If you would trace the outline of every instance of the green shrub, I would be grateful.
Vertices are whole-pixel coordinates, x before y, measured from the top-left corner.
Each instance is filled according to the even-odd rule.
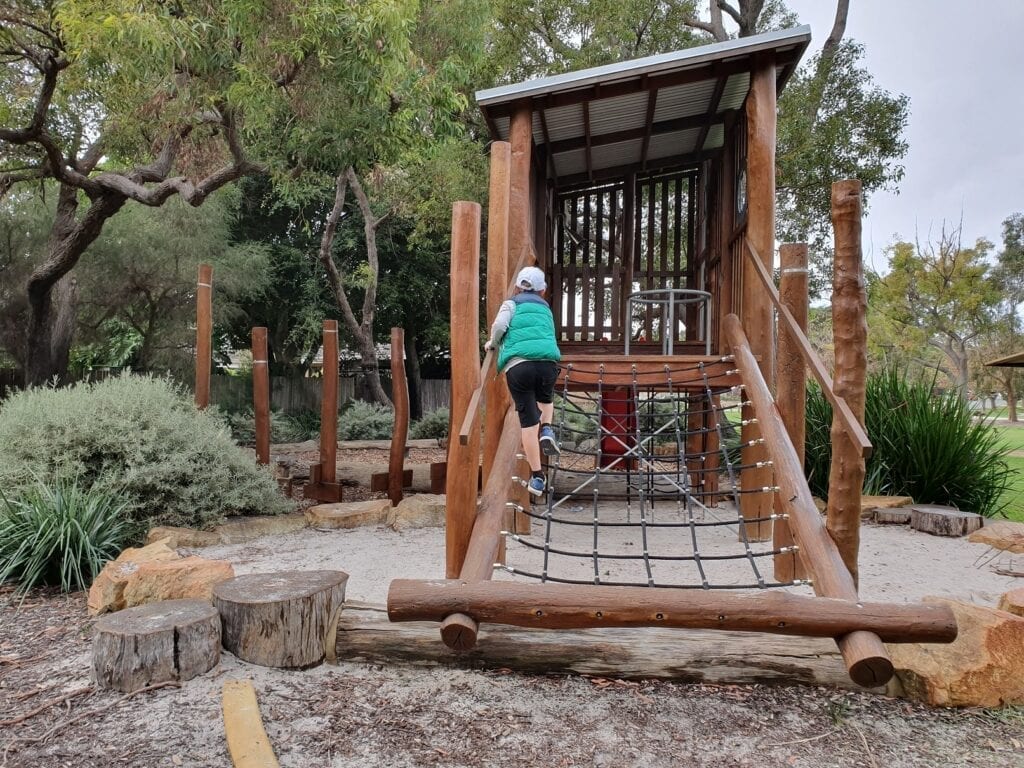
[[[440,441],[448,437],[450,415],[449,408],[441,407],[426,414],[419,420],[413,423],[410,428],[410,438],[415,439],[435,439]]]
[[[865,493],[906,495],[921,503],[946,504],[991,517],[1001,512],[1000,497],[1010,482],[1010,471],[1003,458],[1005,451],[998,434],[987,422],[974,418],[966,402],[953,392],[938,395],[930,382],[910,379],[891,369],[868,377],[865,396],[865,427],[874,449],[866,464]],[[812,492],[824,498],[827,493],[829,465],[831,458],[831,407],[818,387],[809,387],[806,420],[807,437],[806,470]]]
[[[38,483],[28,488],[17,498],[0,497],[0,583],[11,581],[18,583],[21,592],[42,584],[58,584],[64,592],[87,588],[108,560],[115,558],[138,531],[126,514],[127,501],[116,493],[84,489],[74,481],[58,480],[53,486]]]
[[[270,418],[270,438],[272,443],[292,443],[301,442],[315,437],[319,430],[319,419],[317,419],[316,427],[310,431],[308,422],[300,420],[280,411],[271,411]],[[238,444],[250,446],[255,444],[255,417],[253,409],[249,408],[244,411],[226,414],[224,418],[229,427],[233,438]]]
[[[339,416],[337,436],[339,440],[376,440],[391,439],[394,425],[394,413],[392,409],[377,404],[354,400],[348,404]]]
[[[221,522],[224,516],[243,514],[278,514],[292,506],[280,495],[271,473],[255,465],[251,457],[234,443],[219,417],[196,410],[190,397],[165,379],[125,375],[94,383],[83,383],[63,389],[37,388],[18,393],[0,405],[0,491],[15,497],[40,480],[47,485],[74,478],[85,490],[122,494],[127,503],[125,512],[140,523],[208,527]]]

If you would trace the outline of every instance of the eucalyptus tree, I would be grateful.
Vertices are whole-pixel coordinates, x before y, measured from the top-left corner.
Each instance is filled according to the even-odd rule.
[[[201,4],[180,0],[142,4],[122,0],[4,0],[0,18],[0,194],[41,179],[53,179],[60,185],[45,260],[27,279],[26,295],[30,313],[25,349],[27,382],[39,383],[65,371],[72,324],[68,320],[70,282],[66,277],[101,232],[105,223],[129,203],[158,207],[175,196],[196,207],[219,189],[247,175],[268,172],[296,187],[320,183],[305,164],[311,146],[335,146],[354,159],[364,155],[377,127],[363,119],[367,112],[387,111],[396,87],[407,77],[409,35],[417,7],[413,0],[373,3],[326,0],[298,3],[252,3],[240,0]]]

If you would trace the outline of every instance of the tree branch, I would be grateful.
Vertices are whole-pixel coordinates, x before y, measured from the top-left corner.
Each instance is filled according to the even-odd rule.
[[[319,251],[319,259],[326,271],[330,288],[350,333],[358,338],[360,330],[360,325],[354,315],[344,289],[342,276],[331,256],[332,247],[345,202],[348,182],[344,172],[336,178],[336,192],[333,206],[326,220]]]
[[[346,171],[346,176],[353,189],[359,208],[364,220],[364,231],[367,249],[367,261],[370,272],[370,276],[364,296],[362,317],[364,331],[369,332],[371,328],[375,311],[379,266],[379,262],[376,241],[376,229],[388,214],[378,219],[374,215],[369,201],[353,167],[349,166]]]

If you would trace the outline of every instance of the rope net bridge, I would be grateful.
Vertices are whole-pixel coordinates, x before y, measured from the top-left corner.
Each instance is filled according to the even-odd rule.
[[[561,370],[555,420],[563,451],[549,466],[550,491],[544,503],[530,509],[519,477],[520,428],[515,410],[508,407],[471,522],[471,532],[455,578],[436,581],[394,580],[389,589],[388,611],[391,621],[439,621],[443,641],[456,651],[474,648],[482,622],[541,628],[664,627],[761,632],[835,638],[851,678],[864,687],[883,685],[894,671],[883,642],[951,642],[957,634],[953,613],[944,605],[867,603],[858,598],[856,585],[813,502],[801,464],[737,317],[729,314],[723,324],[731,352],[730,356],[615,356],[602,361],[580,355],[566,361]],[[775,580],[778,559],[799,556],[810,578]],[[772,545],[772,526],[786,524],[794,544]],[[473,409],[471,405],[460,438],[472,457]],[[449,547],[453,520],[449,504]]]
[[[510,501],[508,507],[534,521],[528,533],[502,532],[515,546],[509,548],[508,562],[495,565],[510,574],[552,583],[711,589],[748,589],[806,585],[803,580],[774,581],[771,576],[771,560],[780,555],[796,556],[797,546],[760,545],[748,535],[749,526],[786,519],[785,513],[743,518],[740,498],[745,495],[774,496],[776,486],[744,482],[746,475],[773,467],[770,458],[743,461],[742,448],[763,450],[763,437],[741,443],[737,428],[757,419],[742,420],[742,389],[727,382],[731,372],[709,367],[700,361],[664,364],[660,370],[640,370],[633,364],[626,386],[607,386],[604,363],[570,363],[562,368],[556,400],[554,425],[562,450],[549,465],[547,501],[532,508]],[[575,392],[577,376],[591,383]],[[732,363],[732,357],[722,357],[718,363]]]

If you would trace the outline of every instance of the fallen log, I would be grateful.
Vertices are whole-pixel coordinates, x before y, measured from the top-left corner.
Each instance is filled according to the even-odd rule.
[[[350,601],[340,615],[335,648],[339,660],[381,664],[406,664],[471,669],[506,669],[533,674],[565,673],[628,679],[667,679],[685,683],[730,684],[802,684],[864,690],[849,679],[841,654],[831,639],[779,636],[766,634],[660,628],[551,630],[485,625],[481,629],[481,642],[469,652],[455,653],[439,641],[436,622],[391,623],[384,607]]]

